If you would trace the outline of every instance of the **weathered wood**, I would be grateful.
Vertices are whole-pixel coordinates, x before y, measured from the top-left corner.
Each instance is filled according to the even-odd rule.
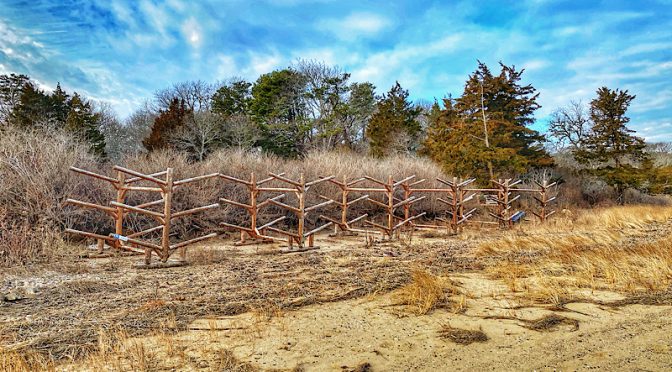
[[[101,210],[110,214],[114,217],[115,215],[116,217],[116,209],[111,207],[98,205],[93,203],[86,202],[74,199],[67,199],[64,204],[71,204],[87,208],[96,209]]]
[[[220,176],[220,173],[213,173],[211,174],[203,175],[189,178],[180,180],[174,182],[174,186],[177,186],[195,182]]]
[[[115,165],[113,169],[133,176],[152,182],[161,185],[167,185],[168,182],[164,180],[159,179],[150,175],[143,174],[139,172],[119,166]],[[166,175],[167,175],[171,172],[167,172]]]
[[[218,208],[221,206],[218,204],[212,204],[210,205],[209,205],[198,207],[191,209],[173,213],[172,214],[171,218],[176,218],[181,217],[192,214],[208,210],[211,209]]]
[[[117,184],[117,179],[103,175],[97,174],[97,173],[78,168],[74,167],[70,167],[69,169],[74,172],[84,175],[90,176],[91,177],[109,182],[113,184]]]

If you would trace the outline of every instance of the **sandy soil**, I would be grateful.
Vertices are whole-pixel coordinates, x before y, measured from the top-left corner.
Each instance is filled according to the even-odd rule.
[[[287,313],[263,323],[252,313],[217,319],[201,319],[191,324],[195,330],[182,333],[176,337],[186,343],[226,345],[241,360],[247,361],[262,369],[289,369],[301,367],[308,371],[347,370],[368,364],[373,371],[502,370],[663,370],[672,367],[672,338],[669,331],[672,327],[672,307],[629,305],[617,309],[588,303],[573,303],[566,306],[568,310],[554,313],[579,321],[579,329],[564,324],[544,332],[531,330],[520,320],[496,318],[501,317],[533,320],[554,312],[540,307],[510,309],[518,300],[503,287],[477,274],[454,276],[469,296],[466,313],[456,314],[442,309],[425,316],[407,315],[400,306],[394,306],[394,296],[386,295],[311,306]],[[439,336],[445,324],[461,329],[482,330],[490,339],[485,342],[459,346]],[[618,298],[618,294],[598,293],[595,299]]]
[[[4,283],[39,283],[36,297],[14,302],[0,302],[0,344],[52,353],[60,358],[59,370],[99,369],[99,365],[81,361],[69,362],[64,358],[80,357],[95,349],[101,329],[126,328],[133,342],[145,345],[150,370],[220,370],[205,361],[213,351],[230,350],[237,359],[261,370],[367,370],[381,371],[492,370],[664,370],[672,367],[672,306],[610,306],[605,304],[623,299],[620,294],[607,292],[582,292],[586,302],[566,304],[564,308],[534,305],[499,281],[489,279],[471,253],[479,238],[476,233],[458,238],[418,237],[412,242],[366,246],[359,237],[342,240],[321,239],[324,249],[296,254],[270,254],[267,246],[236,249],[227,244],[205,245],[193,250],[191,266],[150,271],[131,268],[141,258],[131,257],[80,261],[54,276],[54,271],[3,273]],[[395,290],[409,281],[409,272],[415,265],[457,282],[460,294],[452,297],[451,302],[466,301],[466,311],[459,314],[443,308],[421,316],[412,315],[395,302]],[[481,330],[489,339],[485,342],[459,346],[440,335],[446,325],[460,329]],[[543,331],[528,329],[529,321],[554,313],[578,321],[578,329],[568,323]],[[169,344],[180,349],[180,358],[163,350]],[[166,323],[172,323],[170,336],[153,334],[164,332]]]

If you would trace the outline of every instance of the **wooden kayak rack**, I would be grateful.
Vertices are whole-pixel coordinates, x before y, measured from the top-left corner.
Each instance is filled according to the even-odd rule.
[[[535,188],[520,188],[521,180],[504,179],[492,180],[492,188],[472,188],[475,179],[436,179],[437,186],[423,187],[424,179],[418,180],[412,175],[396,181],[391,175],[385,181],[368,176],[349,180],[345,177],[326,176],[307,182],[302,173],[297,180],[286,177],[284,173],[269,173],[267,177],[259,181],[253,172],[247,180],[219,173],[208,174],[175,181],[172,168],[149,174],[114,165],[115,178],[75,167],[69,168],[73,172],[107,182],[116,190],[116,198],[104,206],[82,200],[68,199],[66,204],[97,210],[109,215],[114,222],[113,233],[107,235],[71,229],[66,232],[98,240],[98,247],[100,251],[107,245],[117,250],[145,255],[145,265],[149,266],[154,255],[164,265],[175,251],[179,251],[180,260],[185,261],[187,246],[219,235],[213,232],[181,242],[171,242],[171,222],[178,218],[227,206],[245,209],[249,217],[249,223],[244,226],[221,221],[221,226],[239,231],[240,237],[236,245],[280,242],[286,240],[289,252],[314,249],[315,235],[333,225],[335,236],[360,232],[370,233],[377,232],[390,239],[396,238],[403,229],[444,228],[458,234],[477,212],[478,198],[484,198],[486,202],[479,205],[490,209],[488,213],[501,228],[509,228],[526,216],[523,211],[515,211],[515,204],[523,193],[530,193],[538,207],[531,212],[543,224],[555,212],[549,208],[556,199],[550,192],[558,183],[545,180],[535,182]],[[172,207],[173,196],[182,186],[209,179],[220,179],[224,185],[231,183],[242,185],[247,189],[247,200],[233,200],[221,198],[215,203],[181,211],[174,211]],[[437,200],[446,207],[446,218],[436,218],[444,224],[426,224],[417,222],[428,214],[417,207],[430,194],[438,194]],[[131,231],[125,224],[125,217],[134,212],[156,220],[156,225],[140,231]],[[336,187],[337,191],[330,196],[314,195],[324,201],[307,206],[307,196],[312,186],[326,182]],[[377,221],[368,213],[351,216],[351,205],[362,202],[367,202],[383,210]],[[274,206],[290,213],[294,217],[280,216],[260,224],[260,211],[267,206]],[[159,197],[152,201],[130,206],[126,201],[128,192],[156,193]],[[317,220],[323,223],[308,228],[306,216],[327,206],[337,206],[338,217],[322,212]],[[289,222],[290,230],[276,226],[283,221]],[[354,225],[362,222],[373,230]],[[288,194],[293,196],[294,203],[287,201]],[[154,239],[145,238],[156,232]]]
[[[217,236],[216,232],[173,244],[170,241],[172,220],[196,213],[220,207],[217,203],[177,212],[172,210],[172,203],[173,195],[180,186],[205,179],[217,177],[217,173],[174,181],[172,168],[152,174],[146,174],[118,166],[113,167],[117,174],[117,179],[74,167],[69,168],[74,172],[110,183],[116,191],[116,200],[110,201],[108,206],[72,199],[68,199],[65,203],[85,208],[95,209],[107,213],[115,222],[114,233],[105,235],[66,228],[66,232],[92,238],[97,239],[99,249],[103,248],[105,243],[118,250],[143,253],[145,257],[145,265],[150,266],[153,253],[162,263],[166,263],[173,252],[179,250],[180,260],[186,260],[186,246]],[[137,213],[151,217],[158,222],[156,226],[140,231],[135,232],[124,230],[124,217],[129,213]],[[160,199],[134,206],[126,204],[126,195],[128,191],[158,193]],[[161,231],[161,241],[157,243],[141,239],[145,235]],[[147,181],[153,186],[135,186],[136,182]],[[149,209],[155,206],[160,207],[160,211]]]

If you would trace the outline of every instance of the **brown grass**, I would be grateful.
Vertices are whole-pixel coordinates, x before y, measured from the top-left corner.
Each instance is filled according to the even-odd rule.
[[[467,345],[478,342],[485,342],[489,340],[488,336],[481,330],[470,330],[455,328],[445,324],[439,332],[439,336],[452,342],[463,345]]]
[[[576,289],[607,290],[630,293],[663,291],[672,285],[672,244],[667,237],[670,230],[669,221],[672,217],[672,207],[626,206],[585,212],[576,218],[557,221],[554,225],[509,233],[499,238],[486,241],[479,246],[478,254],[489,263],[489,272],[496,278],[503,279],[512,291],[519,291],[534,300],[549,303],[562,303],[571,300]]]
[[[458,293],[458,290],[450,279],[438,277],[424,270],[416,269],[411,274],[411,282],[398,290],[394,296],[397,304],[406,306],[407,311],[416,315],[422,315],[427,314],[437,308],[443,307],[448,304],[450,295]]]

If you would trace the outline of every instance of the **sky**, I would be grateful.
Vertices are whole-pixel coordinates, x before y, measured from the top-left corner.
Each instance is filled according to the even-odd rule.
[[[472,1],[229,0],[225,1],[150,0],[0,0],[0,74],[25,73],[46,89],[53,89],[59,81],[66,91],[77,91],[96,101],[109,102],[121,118],[127,117],[156,91],[182,81],[197,80],[216,82],[238,77],[253,81],[261,74],[289,66],[300,58],[322,61],[350,72],[354,81],[371,81],[382,94],[398,80],[415,101],[432,101],[448,95],[460,96],[467,78],[481,60],[495,70],[499,62],[525,69],[522,82],[532,84],[540,93],[536,128],[543,132],[550,113],[574,100],[589,103],[598,87],[626,89],[637,96],[629,111],[632,129],[649,141],[672,141],[672,0],[556,1],[552,0]]]

